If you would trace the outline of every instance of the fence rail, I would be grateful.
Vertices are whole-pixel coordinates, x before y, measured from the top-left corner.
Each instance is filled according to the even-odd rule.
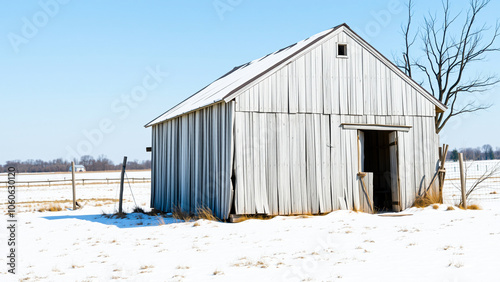
[[[47,186],[68,185],[72,183],[72,179],[56,179],[52,180],[44,180],[22,181],[16,181],[16,187],[32,187]],[[97,179],[75,179],[75,183],[84,186],[86,182],[87,185],[92,184],[112,184],[120,182],[120,178],[101,178]],[[140,178],[126,178],[131,183],[146,183],[151,181],[151,178],[145,177]],[[0,187],[4,188],[8,188],[8,181],[0,181]]]
[[[479,203],[483,202],[496,201],[500,199],[500,177],[492,177],[487,179],[478,185],[470,195],[468,198],[468,201],[474,203]],[[454,178],[450,179],[446,179],[444,183],[443,196],[446,203],[457,204],[460,200],[461,193],[460,188],[460,179]],[[469,177],[466,180],[466,191],[469,191],[478,179],[479,178]]]
[[[465,190],[468,194],[467,202],[479,204],[489,202],[500,202],[500,173],[499,169],[500,165],[500,160],[486,160],[484,161],[465,161],[464,164],[466,183],[465,184]],[[445,203],[454,204],[458,204],[461,200],[460,162],[447,162],[445,166],[446,168],[446,179],[444,183],[443,196]],[[475,187],[473,191],[470,190]]]

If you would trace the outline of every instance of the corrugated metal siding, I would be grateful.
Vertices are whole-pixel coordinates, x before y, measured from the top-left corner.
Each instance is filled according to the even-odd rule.
[[[260,213],[277,215],[284,214],[317,213],[330,211],[332,206],[330,167],[330,121],[329,116],[323,115],[301,114],[293,115],[274,113],[259,113],[235,112],[235,209],[237,214],[251,214]]]
[[[399,158],[400,184],[404,193],[407,194],[401,197],[405,201],[403,207],[410,207],[414,202],[416,195],[420,195],[423,191],[429,185],[436,171],[438,163],[438,155],[439,137],[434,130],[434,118],[430,117],[406,117],[406,123],[413,127],[408,133],[400,133],[399,148]]]
[[[225,219],[229,216],[230,209],[232,156],[233,102],[217,104],[190,114],[181,116],[163,123],[153,126],[152,155],[152,183],[151,204],[153,208],[168,212],[172,212],[176,207],[186,212],[196,213],[198,208],[207,207],[211,209],[218,218]]]

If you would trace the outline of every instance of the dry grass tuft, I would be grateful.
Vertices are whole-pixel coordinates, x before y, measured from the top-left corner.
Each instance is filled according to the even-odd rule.
[[[52,203],[48,206],[44,206],[39,208],[38,211],[41,212],[49,211],[51,212],[58,211],[62,211],[63,208],[58,204],[52,204]]]
[[[464,266],[463,262],[454,260],[453,260],[449,263],[448,267],[451,267],[460,268]]]
[[[445,210],[449,211],[454,210],[456,209],[452,206],[447,206],[449,207]]]
[[[277,216],[262,214],[258,214],[256,215],[239,215],[237,221],[235,221],[235,223],[239,223],[248,220],[253,219],[264,220],[268,220],[272,219]],[[323,213],[317,214],[309,213],[305,213],[303,214],[296,214],[288,215],[288,216],[300,218],[309,218],[319,216],[323,216],[328,214],[330,213]]]
[[[204,219],[212,221],[220,221],[214,214],[209,207],[202,207],[197,209],[197,218],[200,219]]]
[[[238,220],[234,223],[238,223],[243,222],[247,220],[253,219],[262,220],[269,220],[274,218],[276,216],[266,215],[258,214],[260,215],[243,215],[238,218]],[[306,215],[302,216],[298,216],[301,218],[305,218],[308,216]]]
[[[480,210],[482,209],[479,205],[475,204],[470,204],[472,205],[467,205],[467,208],[465,209],[470,210]],[[459,208],[463,210],[464,210],[464,208],[460,203]]]
[[[223,272],[217,269],[213,272],[213,275],[220,275],[225,274]]]
[[[163,217],[167,216],[167,213],[164,212],[160,210],[158,210],[154,208],[149,212],[144,214],[146,214],[152,216],[163,216]]]
[[[439,205],[437,204],[435,204],[431,207],[434,209],[439,209]]]
[[[112,216],[111,214],[111,218],[116,218],[121,219],[126,218],[127,214],[123,212],[121,213],[118,212],[114,213]]]
[[[166,224],[163,217],[159,216],[156,216],[157,222],[158,220],[158,225],[164,225]]]
[[[467,206],[467,209],[470,210],[481,210],[481,207],[480,206],[476,204],[474,204]]]
[[[432,189],[424,196],[418,196],[413,206],[419,208],[424,208],[434,204],[440,204],[440,201],[438,193],[434,192]]]
[[[145,214],[146,212],[141,207],[137,206],[136,206],[132,212],[133,213],[140,213]]]
[[[177,207],[175,207],[172,212],[172,214],[173,218],[185,221],[191,221],[192,219],[192,215],[188,213],[183,211],[181,208]]]
[[[204,219],[212,221],[221,221],[220,219],[216,217],[210,208],[206,207],[198,207],[195,214],[183,211],[182,209],[177,207],[178,208],[174,208],[172,212],[172,216],[176,219],[182,220],[187,222],[200,219]]]

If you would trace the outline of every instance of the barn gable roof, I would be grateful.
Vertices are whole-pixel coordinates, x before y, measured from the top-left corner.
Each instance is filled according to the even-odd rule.
[[[385,64],[397,73],[408,83],[412,84],[415,88],[420,93],[436,106],[436,110],[444,111],[448,108],[438,100],[421,86],[406,75],[390,61],[353,31],[344,23],[328,30],[321,32],[306,39],[269,54],[263,57],[236,67],[215,81],[186,99],[155,119],[148,123],[145,128],[160,123],[179,116],[223,101],[228,102],[235,98],[237,95],[243,93],[240,90],[252,82],[269,72],[288,62],[288,61],[331,34],[338,30],[343,30],[358,40],[361,45],[373,53]]]

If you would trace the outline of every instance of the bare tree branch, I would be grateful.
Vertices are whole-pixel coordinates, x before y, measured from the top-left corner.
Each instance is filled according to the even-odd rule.
[[[492,169],[488,170],[487,170],[478,178],[476,180],[468,190],[467,189],[466,196],[466,201],[470,201],[470,195],[475,191],[481,189],[480,184],[489,179],[495,176],[500,173],[500,163],[497,163]],[[459,203],[463,206],[463,202]]]
[[[423,60],[411,59],[410,50],[417,38],[410,35],[414,7],[412,0],[408,0],[408,21],[402,28],[405,44],[405,49],[403,53],[403,60],[398,66],[411,77],[413,65],[427,77],[427,83],[433,95],[450,109],[445,113],[436,113],[435,120],[435,129],[438,134],[452,117],[485,109],[491,106],[478,104],[472,102],[464,104],[463,100],[473,99],[472,94],[487,91],[500,82],[499,78],[495,75],[481,75],[470,79],[468,72],[472,63],[483,61],[489,53],[500,51],[500,48],[494,46],[500,33],[500,26],[498,22],[493,30],[484,24],[478,25],[478,18],[491,0],[470,0],[469,8],[464,16],[464,20],[460,27],[455,27],[461,14],[452,15],[450,11],[450,0],[442,0],[442,17],[438,17],[430,13],[424,17],[424,22],[420,39],[422,46]],[[485,39],[486,35],[491,32],[489,39]],[[442,18],[442,21],[438,22],[437,18]],[[458,29],[458,34],[452,34]]]
[[[413,15],[412,11],[414,7],[412,0],[409,0],[407,4],[408,20],[406,24],[401,26],[402,33],[404,37],[405,41],[405,48],[402,54],[403,62],[396,58],[397,65],[401,69],[410,77],[412,77],[412,63],[410,59],[410,49],[414,44],[416,40],[418,33],[416,33],[412,36],[410,35],[411,31],[411,27]]]

